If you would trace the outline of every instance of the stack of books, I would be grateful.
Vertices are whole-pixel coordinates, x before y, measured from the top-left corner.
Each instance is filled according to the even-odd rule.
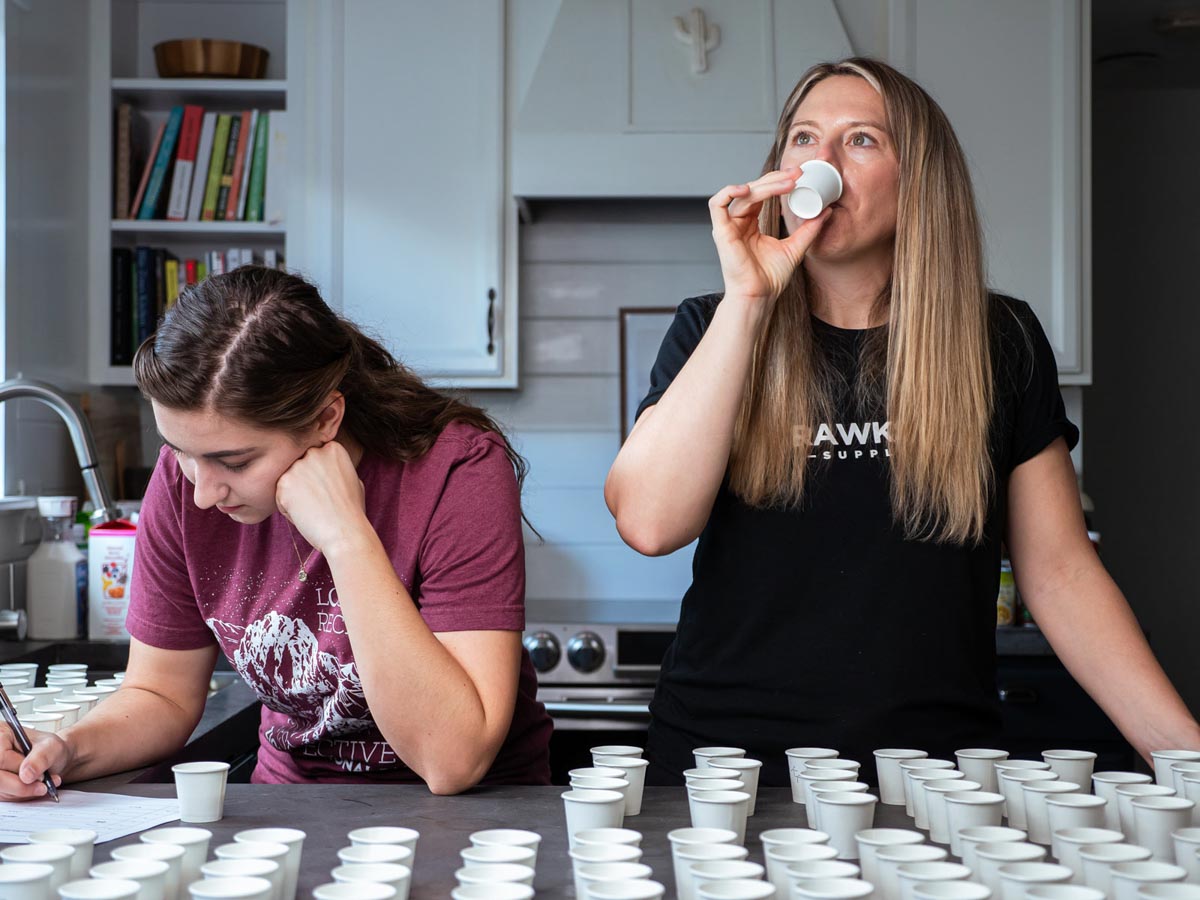
[[[286,112],[274,110],[247,110],[229,113],[207,110],[197,105],[176,106],[156,129],[135,188],[133,182],[135,167],[135,131],[140,119],[130,103],[120,103],[116,109],[114,219],[190,221],[246,221],[282,225],[286,215],[285,153],[286,141]]]

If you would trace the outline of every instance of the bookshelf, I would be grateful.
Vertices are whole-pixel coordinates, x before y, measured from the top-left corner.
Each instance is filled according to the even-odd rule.
[[[88,7],[92,51],[89,66],[88,283],[88,377],[94,385],[134,385],[131,367],[110,365],[113,247],[162,246],[179,259],[200,258],[209,251],[248,247],[258,261],[269,248],[288,261],[288,222],[138,220],[114,217],[114,125],[117,106],[128,102],[134,109],[136,157],[144,158],[159,124],[166,121],[173,107],[188,104],[202,105],[206,112],[234,113],[251,109],[275,111],[288,110],[287,45],[289,0],[242,0],[234,5],[225,0],[92,0]],[[188,37],[222,38],[253,43],[270,51],[264,79],[159,79],[152,49],[160,41]],[[141,175],[140,163],[133,168],[133,191]]]

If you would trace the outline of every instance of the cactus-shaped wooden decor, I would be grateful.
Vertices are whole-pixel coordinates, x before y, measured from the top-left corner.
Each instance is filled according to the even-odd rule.
[[[689,13],[686,21],[681,17],[674,17],[675,34],[678,39],[692,48],[692,71],[696,74],[703,74],[708,69],[708,54],[718,46],[720,41],[720,28],[707,22],[705,12],[699,8],[693,8]]]

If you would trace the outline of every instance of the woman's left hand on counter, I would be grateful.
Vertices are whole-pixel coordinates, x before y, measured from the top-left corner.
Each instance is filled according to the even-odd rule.
[[[280,512],[291,522],[310,545],[327,555],[332,547],[340,542],[354,540],[361,532],[373,530],[365,514],[364,488],[347,449],[335,440],[310,449],[290,466],[279,479],[276,486],[276,504]]]

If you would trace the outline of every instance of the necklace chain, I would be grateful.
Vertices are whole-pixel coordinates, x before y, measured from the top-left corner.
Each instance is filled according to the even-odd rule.
[[[292,533],[292,527],[289,521],[289,533],[297,559],[300,565],[297,577],[300,582],[306,582],[308,577],[307,568],[308,562],[316,551],[315,546],[310,552],[307,557],[301,559],[294,535]]]

